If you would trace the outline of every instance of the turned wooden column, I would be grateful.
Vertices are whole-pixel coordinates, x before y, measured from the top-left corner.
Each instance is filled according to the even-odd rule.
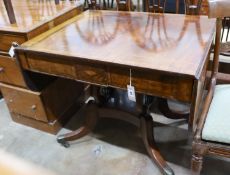
[[[9,18],[11,24],[17,23],[16,22],[15,16],[14,12],[11,0],[3,0],[4,2],[5,7]]]

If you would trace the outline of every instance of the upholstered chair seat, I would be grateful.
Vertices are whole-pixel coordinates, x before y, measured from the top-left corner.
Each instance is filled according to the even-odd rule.
[[[202,139],[209,141],[219,142],[224,143],[229,143],[230,145],[230,85],[216,85],[213,98],[210,106],[204,126],[202,133]]]
[[[215,155],[230,158],[230,80],[230,75],[225,73],[218,72],[219,66],[219,56],[221,49],[220,45],[221,41],[221,30],[223,26],[223,22],[225,18],[230,16],[230,0],[208,0],[209,8],[209,18],[216,18],[216,33],[215,42],[213,63],[211,71],[211,76],[208,87],[208,92],[206,97],[204,103],[202,110],[199,116],[199,121],[196,128],[192,145],[192,161],[191,163],[192,175],[200,175],[202,167],[203,161],[203,156],[208,155]],[[227,83],[224,85],[218,85],[218,83]]]

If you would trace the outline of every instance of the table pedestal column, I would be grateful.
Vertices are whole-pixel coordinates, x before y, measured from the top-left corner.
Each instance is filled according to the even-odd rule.
[[[148,110],[153,101],[153,97],[148,96],[144,95],[142,97],[142,108],[138,115],[128,115],[131,117],[123,117],[119,115],[111,116],[99,116],[99,110],[103,108],[117,109],[124,111],[126,109],[131,114],[133,106],[129,106],[126,104],[119,104],[119,101],[126,101],[127,96],[126,92],[121,93],[119,98],[119,94],[111,95],[113,92],[105,90],[107,89],[106,87],[104,92],[103,90],[103,98],[98,98],[90,97],[86,105],[87,111],[86,109],[85,121],[84,125],[75,131],[62,135],[58,136],[57,139],[58,143],[59,143],[65,147],[70,147],[68,141],[72,141],[80,138],[86,135],[93,130],[96,125],[97,121],[99,117],[105,117],[118,119],[127,121],[137,126],[140,130],[144,144],[146,148],[149,155],[153,161],[159,168],[164,175],[174,175],[173,171],[166,162],[160,153],[157,147],[155,142],[154,135],[153,120]],[[100,105],[96,103],[95,99],[99,99]],[[135,103],[130,101],[130,104]]]

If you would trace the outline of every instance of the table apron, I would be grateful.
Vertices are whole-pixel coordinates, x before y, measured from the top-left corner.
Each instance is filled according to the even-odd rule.
[[[190,77],[172,74],[149,70],[128,67],[110,64],[101,63],[96,63],[88,61],[81,61],[79,58],[79,61],[69,61],[62,59],[49,58],[43,57],[38,54],[34,55],[28,53],[26,58],[24,54],[19,54],[19,58],[23,68],[28,70],[62,77],[74,79],[75,80],[97,85],[114,87],[117,88],[126,89],[128,84],[130,84],[130,68],[132,73],[131,80],[132,85],[135,87],[136,92],[162,97],[179,100],[185,102],[191,102],[193,90],[194,78]]]

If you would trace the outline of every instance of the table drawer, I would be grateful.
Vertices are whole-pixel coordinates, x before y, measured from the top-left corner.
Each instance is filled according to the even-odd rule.
[[[23,43],[27,40],[26,37],[27,36],[19,35],[8,34],[0,33],[0,51],[8,52],[12,44],[12,42],[18,42],[16,43],[21,44]]]
[[[27,60],[28,67],[32,70],[36,70],[36,72],[42,72],[50,74],[58,75],[66,77],[75,78],[76,76],[76,69],[74,65],[70,64],[65,64],[61,62],[52,62],[52,59],[41,59],[40,56],[37,55],[33,57],[33,59],[30,58],[30,55]]]
[[[34,119],[46,122],[48,121],[42,100],[41,99],[41,93],[28,90],[21,88],[16,87],[4,84],[1,84],[0,86],[5,100],[7,104],[10,111],[11,112],[17,113]]]
[[[186,78],[168,74],[160,74],[156,71],[136,70],[135,69],[131,71],[132,76],[131,79],[132,84],[135,88],[136,91],[139,92],[165,98],[174,99],[180,100],[186,102],[191,102],[192,98],[193,80],[189,78]],[[112,86],[124,88],[126,89],[128,84],[130,83],[130,69],[126,68],[122,68],[112,67],[110,69],[110,83]]]
[[[25,82],[22,74],[18,64],[17,65],[16,59],[6,56],[4,56],[0,55],[0,82],[4,82],[5,83],[14,85],[26,88],[27,86]]]
[[[78,63],[69,64],[64,61],[66,60],[55,60],[55,62],[51,61],[54,59],[48,58],[46,59],[38,55],[32,55],[30,58],[30,54],[27,59],[27,62],[22,64],[26,64],[26,67],[31,70],[35,70],[37,72],[45,73],[53,75],[59,75],[63,77],[72,78],[76,80],[80,80],[86,82],[104,85],[107,85],[108,81],[107,71],[106,70],[106,66],[95,64],[84,62],[79,61]]]
[[[89,65],[84,63],[80,63],[76,65],[77,77],[78,80],[82,80],[88,82],[97,84],[106,85],[108,82],[107,74],[106,69],[106,67],[102,65],[100,65],[94,64],[96,65],[91,64]]]

